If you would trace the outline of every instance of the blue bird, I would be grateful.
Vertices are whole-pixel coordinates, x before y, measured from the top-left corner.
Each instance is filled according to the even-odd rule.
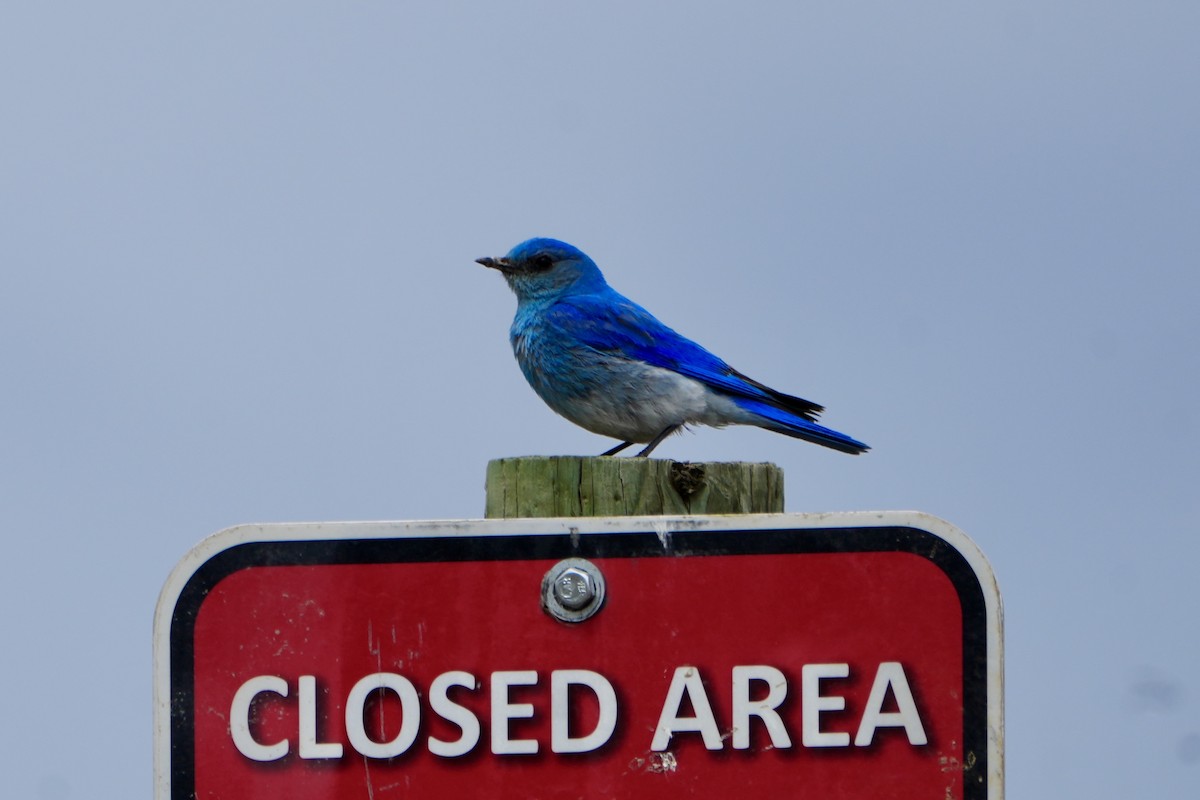
[[[572,245],[550,238],[534,238],[517,245],[505,257],[477,259],[477,263],[499,271],[519,300],[510,331],[510,340],[520,368],[535,392],[557,413],[589,431],[621,441],[601,456],[613,456],[635,443],[647,443],[637,456],[647,456],[667,437],[692,423],[718,427],[733,424],[753,425],[855,455],[870,449],[866,444],[815,423],[823,406],[777,391],[747,377],[699,345],[675,332],[644,309],[611,288],[592,259]]]

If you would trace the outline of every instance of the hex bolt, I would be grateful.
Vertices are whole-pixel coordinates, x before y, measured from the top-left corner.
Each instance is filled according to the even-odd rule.
[[[554,580],[553,587],[554,595],[563,606],[574,611],[581,610],[592,602],[596,596],[591,575],[577,567],[567,567],[557,574]]]
[[[550,615],[561,622],[574,623],[581,622],[596,614],[605,602],[605,580],[597,565],[581,558],[568,558],[559,562],[546,572],[542,581],[542,607]]]

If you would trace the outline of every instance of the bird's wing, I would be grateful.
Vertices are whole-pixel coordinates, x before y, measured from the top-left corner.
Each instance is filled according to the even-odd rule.
[[[616,293],[576,295],[560,299],[546,314],[546,321],[591,348],[674,371],[728,394],[758,401],[794,414],[805,420],[814,421],[823,408],[815,403],[778,392],[741,374],[715,355],[661,323],[644,308]]]

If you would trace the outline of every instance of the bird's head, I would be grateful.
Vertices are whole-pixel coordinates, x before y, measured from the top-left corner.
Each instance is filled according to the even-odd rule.
[[[477,263],[500,271],[520,302],[553,299],[564,295],[596,291],[606,284],[599,269],[587,255],[570,244],[550,238],[532,238],[516,246],[501,258],[488,257],[476,259]]]

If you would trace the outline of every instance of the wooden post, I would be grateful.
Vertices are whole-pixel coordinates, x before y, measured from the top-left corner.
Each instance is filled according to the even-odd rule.
[[[558,456],[531,456],[491,460],[487,466],[485,518],[572,517],[650,515],[779,513],[783,512],[783,471],[775,464],[738,462],[693,463],[641,458]]]

